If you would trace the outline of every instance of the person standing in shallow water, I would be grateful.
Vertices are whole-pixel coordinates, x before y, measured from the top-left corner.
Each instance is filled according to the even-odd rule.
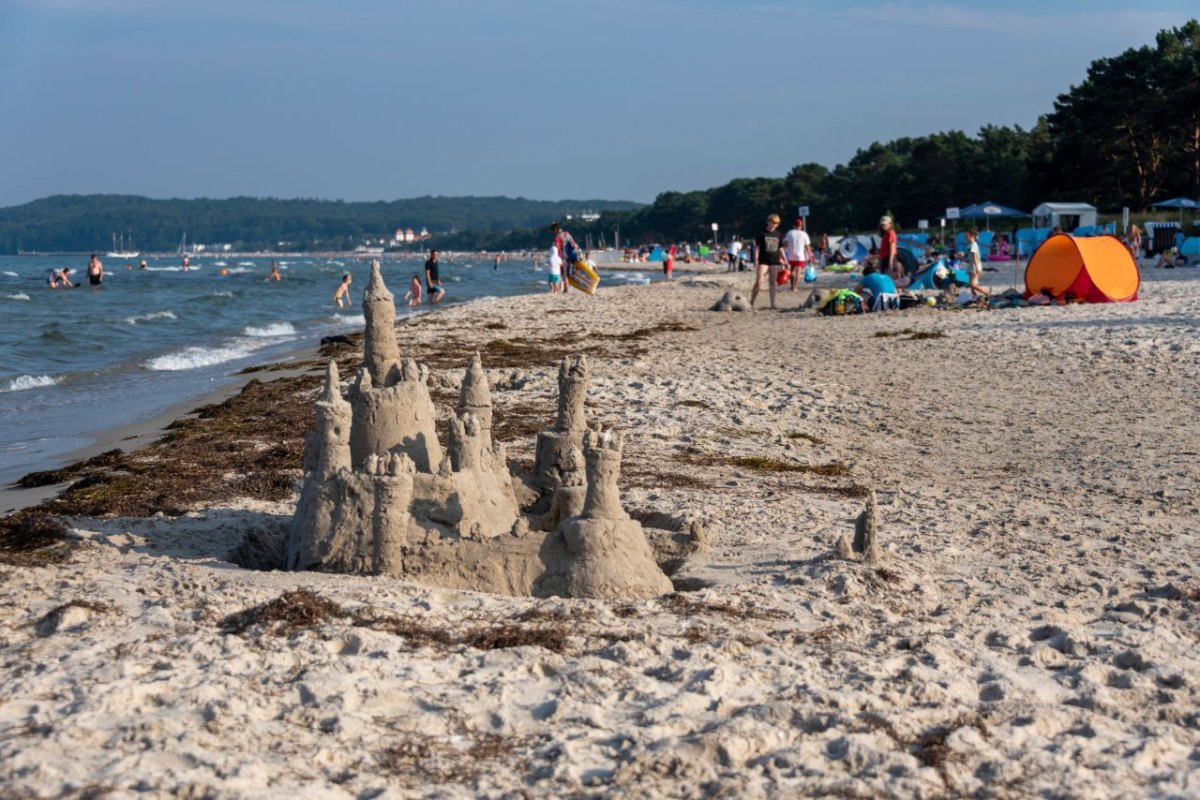
[[[425,263],[425,269],[426,289],[430,304],[438,304],[444,296],[445,292],[440,280],[439,267],[439,251],[435,250],[431,250],[430,257]]]
[[[776,307],[776,286],[778,271],[783,252],[783,236],[779,230],[780,217],[776,214],[771,214],[767,219],[767,227],[756,236],[754,257],[755,279],[751,295],[750,304],[752,310],[765,277],[768,282],[769,306],[773,311]]]
[[[104,275],[103,263],[98,259],[97,255],[93,253],[90,258],[87,270],[87,278],[91,286],[101,286]]]
[[[352,304],[349,293],[349,289],[352,281],[352,277],[350,273],[346,273],[343,277],[342,281],[333,295],[333,301],[338,308],[342,308],[344,303],[347,308]]]

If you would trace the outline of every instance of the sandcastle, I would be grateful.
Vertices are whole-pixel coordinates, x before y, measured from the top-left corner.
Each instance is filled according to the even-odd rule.
[[[617,484],[624,440],[618,432],[588,428],[583,414],[589,367],[584,358],[565,359],[559,371],[559,409],[554,428],[538,435],[535,468],[531,476],[513,476],[504,447],[492,441],[493,408],[488,380],[478,352],[467,367],[444,450],[435,430],[436,411],[427,386],[428,369],[400,355],[396,338],[394,301],[375,261],[363,302],[366,327],[362,367],[343,399],[337,366],[331,360],[316,408],[317,430],[305,439],[305,481],[285,543],[284,568],[403,577],[431,585],[510,594],[604,598],[652,597],[672,590],[671,582],[658,566],[644,530],[621,506]],[[535,489],[529,514],[522,513],[513,485]]]

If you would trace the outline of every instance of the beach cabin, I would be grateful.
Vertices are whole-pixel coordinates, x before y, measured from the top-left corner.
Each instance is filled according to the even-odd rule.
[[[1057,226],[1061,231],[1072,232],[1081,227],[1097,226],[1098,214],[1096,207],[1086,203],[1045,202],[1035,207],[1032,212],[1034,228],[1053,228]]]

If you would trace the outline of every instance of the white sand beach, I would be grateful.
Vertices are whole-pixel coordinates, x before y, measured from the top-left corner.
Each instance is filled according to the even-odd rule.
[[[672,576],[680,592],[650,601],[617,602],[509,597],[428,587],[389,578],[245,570],[229,560],[248,532],[279,535],[295,501],[195,508],[183,517],[69,519],[75,554],[63,565],[0,568],[0,761],[5,797],[708,797],[1179,797],[1200,795],[1200,284],[1195,270],[1147,271],[1137,303],[980,311],[912,311],[829,319],[796,308],[800,294],[782,294],[780,312],[724,313],[706,311],[730,285],[749,293],[747,274],[684,276],[673,283],[602,289],[595,297],[536,295],[446,309],[399,325],[400,348],[507,339],[589,350],[591,419],[626,433],[621,497],[626,510],[692,516],[705,524],[706,544]],[[489,367],[496,414],[553,412],[557,369]],[[880,566],[832,558],[863,504],[858,487],[874,489],[879,502]],[[292,626],[229,617],[303,588],[330,604]],[[506,443],[510,457],[528,462],[533,435]],[[456,387],[464,364],[433,374],[435,386]]]

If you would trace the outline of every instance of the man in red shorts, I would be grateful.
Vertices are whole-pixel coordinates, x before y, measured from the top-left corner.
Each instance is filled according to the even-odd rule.
[[[812,251],[810,237],[804,229],[804,218],[797,218],[793,228],[785,236],[784,246],[787,260],[791,270],[790,279],[790,291],[797,291],[798,280],[804,271],[806,263],[811,259]]]

